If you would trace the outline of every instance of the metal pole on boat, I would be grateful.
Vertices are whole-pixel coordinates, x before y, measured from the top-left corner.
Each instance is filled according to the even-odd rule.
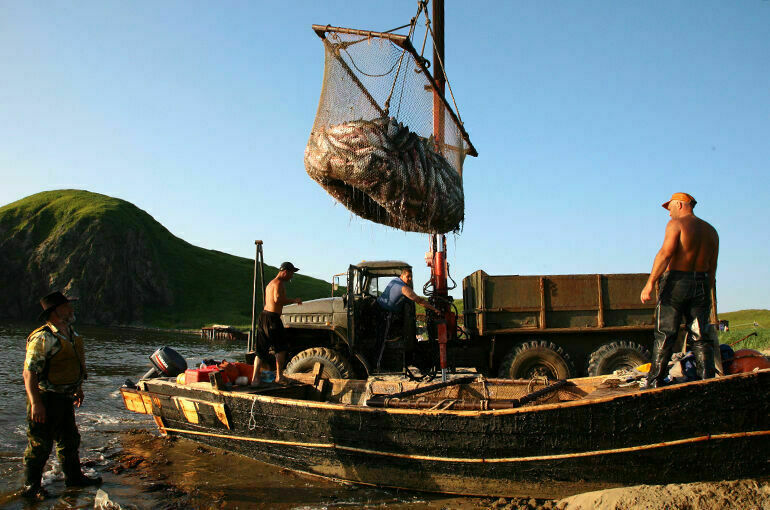
[[[445,74],[444,65],[445,61],[444,42],[444,0],[432,0],[432,23],[434,39],[433,58],[433,77],[438,90],[434,90],[433,105],[433,127],[434,139],[439,149],[444,144],[444,106],[442,98],[445,90]],[[443,242],[440,249],[437,245],[432,270],[437,279],[434,283],[434,291],[443,296],[446,295],[446,274],[444,270],[445,259],[441,258],[441,253],[445,254],[445,238],[442,234],[440,238]],[[446,357],[446,345],[447,335],[445,317],[441,317],[438,326],[441,374],[443,383],[447,381]],[[433,239],[438,243],[439,236],[434,235]]]
[[[252,316],[251,327],[248,341],[247,350],[250,353],[255,351],[255,335],[257,308],[257,277],[259,273],[262,290],[262,301],[264,304],[264,286],[263,263],[264,263],[262,246],[263,242],[260,240],[255,240],[256,249],[254,270],[253,287],[253,297]]]

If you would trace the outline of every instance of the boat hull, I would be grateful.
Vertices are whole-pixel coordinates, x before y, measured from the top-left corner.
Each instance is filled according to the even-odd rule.
[[[281,397],[186,387],[163,381],[146,381],[144,391],[122,389],[125,398],[142,401],[144,409],[133,409],[153,415],[161,432],[191,439],[289,469],[340,480],[405,489],[482,496],[558,498],[581,492],[625,485],[721,480],[769,474],[770,422],[770,370],[616,396],[496,411],[433,411],[414,409],[385,409]]]

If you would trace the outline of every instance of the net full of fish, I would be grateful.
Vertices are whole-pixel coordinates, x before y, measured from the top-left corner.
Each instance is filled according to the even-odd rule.
[[[461,177],[443,156],[434,150],[434,140],[420,137],[391,116],[368,121],[356,120],[314,130],[306,147],[304,160],[307,173],[338,201],[358,216],[402,230],[429,233],[444,233],[458,230],[464,217],[464,198]]]

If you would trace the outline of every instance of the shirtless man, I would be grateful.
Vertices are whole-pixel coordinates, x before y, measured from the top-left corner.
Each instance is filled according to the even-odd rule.
[[[640,295],[642,303],[650,301],[654,283],[660,278],[658,302],[656,312],[655,342],[651,367],[647,380],[649,388],[660,387],[667,374],[673,347],[683,318],[688,331],[688,337],[692,342],[692,350],[696,358],[696,372],[701,379],[714,377],[714,365],[713,338],[710,332],[709,316],[711,305],[711,291],[714,287],[719,245],[718,234],[712,226],[694,215],[693,211],[696,201],[691,195],[684,193],[674,193],[669,201],[661,205],[669,211],[671,219],[666,228],[663,244],[655,258],[650,276]]]
[[[285,337],[284,329],[281,317],[283,306],[291,303],[302,304],[301,298],[287,298],[284,284],[292,279],[293,275],[299,270],[290,262],[283,262],[280,266],[278,274],[268,285],[265,292],[265,306],[259,317],[255,344],[257,355],[255,359],[251,385],[256,386],[260,384],[263,361],[269,354],[270,347],[274,349],[276,363],[275,382],[280,382],[282,378],[282,372],[285,365],[288,343]]]

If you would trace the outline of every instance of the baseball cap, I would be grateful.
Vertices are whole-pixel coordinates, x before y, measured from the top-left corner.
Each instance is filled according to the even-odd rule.
[[[297,268],[290,262],[286,261],[281,264],[279,269],[288,271],[295,272],[299,271],[299,268]]]
[[[684,202],[689,202],[693,207],[697,203],[695,199],[690,195],[686,193],[678,192],[672,195],[669,201],[662,204],[663,209],[668,209],[669,203],[674,200],[678,200]]]

